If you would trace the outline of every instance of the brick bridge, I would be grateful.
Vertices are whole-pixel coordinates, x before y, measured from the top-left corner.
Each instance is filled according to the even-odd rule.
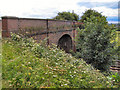
[[[75,37],[77,33],[76,29],[79,27],[77,26],[83,24],[78,22],[72,21],[55,20],[49,19],[43,19],[27,18],[23,18],[13,17],[5,16],[3,17],[2,18],[2,37],[10,37],[10,32],[17,33],[19,33],[25,35],[29,37],[33,37],[38,43],[39,41],[44,39],[47,38],[47,44],[50,45],[53,43],[60,47],[61,48],[63,48],[67,53],[71,49],[75,51]]]

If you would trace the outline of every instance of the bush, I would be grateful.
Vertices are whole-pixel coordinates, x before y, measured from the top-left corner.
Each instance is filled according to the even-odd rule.
[[[112,30],[112,28],[107,25],[105,20],[107,19],[104,16],[103,18],[91,16],[91,17],[87,19],[88,20],[84,23],[85,25],[85,29],[78,30],[77,42],[76,46],[77,44],[77,51],[78,51],[76,55],[77,58],[83,58],[87,63],[91,64],[96,68],[100,70],[105,71],[109,70],[109,68],[112,63],[112,61],[115,57],[114,44],[115,44],[114,42],[110,42],[111,40],[115,41],[113,39],[115,35],[114,34],[114,30]]]
[[[120,88],[120,73],[119,75],[116,71],[116,73],[111,75],[107,77],[112,83],[113,84],[113,88]]]

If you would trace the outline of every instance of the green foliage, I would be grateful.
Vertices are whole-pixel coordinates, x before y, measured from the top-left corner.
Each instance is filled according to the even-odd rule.
[[[11,38],[12,40],[17,41],[19,42],[22,38],[18,35],[13,33],[11,33],[12,37]]]
[[[115,82],[119,84],[120,82],[120,75],[118,73],[114,73],[116,74],[112,75],[113,79],[115,80]]]
[[[96,68],[100,70],[105,71],[109,70],[110,64],[111,66],[112,61],[115,57],[115,55],[114,40],[113,39],[115,38],[115,30],[113,30],[112,26],[107,27],[109,26],[106,23],[106,18],[102,17],[104,18],[92,16],[91,17],[87,19],[88,20],[84,22],[85,29],[82,29],[78,31],[77,42],[77,47],[78,53],[77,51],[76,57],[78,57],[79,59],[79,57],[84,59],[87,63],[91,64]],[[113,40],[113,42],[111,42],[112,40]]]
[[[0,89],[2,89],[2,38],[1,35],[2,37],[1,32],[3,30],[0,30]]]
[[[120,31],[117,31],[116,34],[117,34],[116,39],[118,49],[117,50],[118,56],[118,60],[120,60]]]
[[[31,42],[35,42],[31,40],[29,43],[32,45],[25,45],[28,43],[24,41],[30,41],[28,40],[23,38],[20,40],[16,41],[16,39],[9,40],[7,39],[3,39],[3,48],[2,67],[3,71],[2,73],[3,83],[2,83],[4,87],[3,88],[28,88],[100,88],[111,87],[112,83],[108,81],[106,77],[97,70],[96,70],[91,66],[87,64],[81,59],[78,60],[70,55],[59,49],[54,45],[51,46],[53,47],[47,47],[40,43],[33,43]]]
[[[74,21],[72,20],[78,21],[79,20],[79,16],[77,14],[68,12],[59,12],[57,16],[55,17],[54,18],[54,19],[61,20],[69,20]]]
[[[116,71],[116,73],[111,75],[107,77],[113,84],[113,88],[118,88],[120,84],[120,76]]]
[[[120,46],[120,31],[115,32],[117,33],[117,39],[116,37],[117,45]]]
[[[102,14],[94,10],[90,9],[89,9],[85,11],[86,12],[82,14],[84,15],[82,15],[80,21],[83,22],[84,22],[84,19],[86,21],[88,17],[89,19],[91,15],[97,17],[104,17],[101,15]]]

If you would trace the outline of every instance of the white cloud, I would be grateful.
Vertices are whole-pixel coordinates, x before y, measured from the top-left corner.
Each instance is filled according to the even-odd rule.
[[[93,9],[99,11],[97,12],[102,12],[102,15],[109,16],[118,16],[118,9],[114,9],[103,7],[96,7]]]
[[[46,14],[46,15],[50,13],[51,11],[51,13],[57,11],[55,12],[64,11],[75,10],[78,6],[76,4],[79,0],[76,0],[77,1],[76,3],[75,0],[8,0],[2,0],[0,7],[0,13],[3,15],[18,16],[22,17],[26,17],[26,15],[22,15],[25,13],[27,13],[27,15],[28,17],[28,14],[35,14],[35,13],[40,15],[42,14]]]
[[[84,6],[82,6],[82,7],[77,4],[80,2],[92,2],[90,3],[95,2],[118,2],[118,0],[1,0],[0,11],[0,15],[3,16],[11,16],[24,17],[28,17],[45,18],[50,18],[56,16],[58,12],[67,11],[73,12],[71,11],[74,10],[74,12],[81,16],[85,11],[85,10],[90,9]],[[94,7],[96,8],[92,8],[98,11],[99,12],[103,12],[103,15],[108,16],[114,16],[118,15],[118,10],[114,9],[114,10],[109,8],[103,7]]]

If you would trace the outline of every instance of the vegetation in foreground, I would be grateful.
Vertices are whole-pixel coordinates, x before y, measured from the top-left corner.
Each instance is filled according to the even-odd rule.
[[[69,54],[66,54],[64,51],[60,50],[54,45],[52,47],[46,46],[45,47],[43,43],[35,43],[33,39],[24,39],[22,38],[18,35],[13,34],[12,39],[3,39],[2,47],[3,49],[2,55],[3,53],[2,62],[2,67],[3,71],[2,73],[3,83],[3,88],[13,88],[11,87],[18,88],[34,88],[32,87],[41,88],[87,88],[107,88],[114,87],[110,79],[109,79],[97,70],[96,70],[91,66],[87,64],[86,63],[86,62],[81,59],[77,59],[73,57]]]

